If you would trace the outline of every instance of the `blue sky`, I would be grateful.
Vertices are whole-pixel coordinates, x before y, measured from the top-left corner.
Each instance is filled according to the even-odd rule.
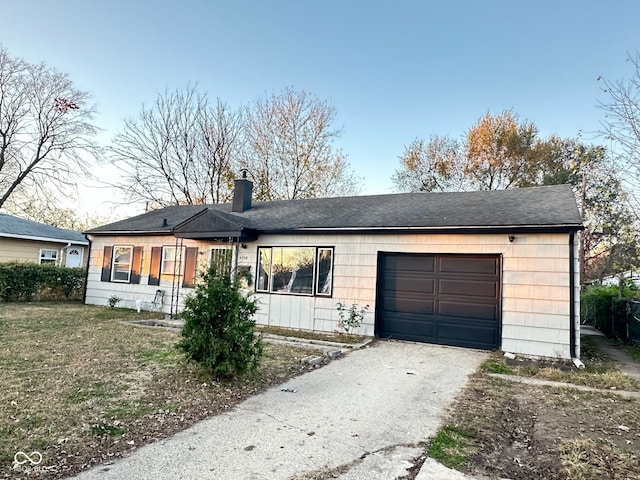
[[[428,138],[431,133],[459,138],[482,114],[509,109],[536,124],[543,136],[554,134],[596,142],[595,133],[603,114],[596,106],[602,95],[597,78],[620,79],[632,74],[625,54],[640,48],[640,0],[539,0],[534,2],[485,0],[417,1],[280,0],[170,1],[0,0],[0,42],[15,56],[47,64],[69,74],[78,87],[92,92],[100,113],[97,120],[106,142],[122,124],[122,118],[136,116],[143,103],[151,104],[159,92],[197,82],[201,90],[236,107],[289,86],[332,102],[337,111],[336,125],[344,128],[336,145],[344,150],[354,171],[363,178],[362,194],[391,193],[391,178],[403,150],[415,137]],[[84,188],[82,193],[95,199],[101,196]]]

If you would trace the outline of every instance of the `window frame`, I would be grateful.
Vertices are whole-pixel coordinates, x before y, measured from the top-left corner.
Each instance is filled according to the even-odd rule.
[[[255,289],[256,293],[262,293],[278,295],[287,295],[313,297],[317,296],[321,297],[330,298],[333,296],[333,277],[335,253],[335,247],[329,246],[292,245],[280,246],[265,246],[257,247],[257,272],[255,282]],[[282,289],[274,291],[274,276],[273,272],[274,268],[274,249],[309,249],[313,250],[313,255],[311,289],[308,293],[301,292],[289,291]],[[327,293],[322,293],[318,284],[320,276],[319,272],[320,258],[321,251],[330,251],[330,268],[328,273],[329,283],[329,287]],[[269,252],[264,258],[268,263],[268,272],[263,268],[263,252]]]
[[[186,251],[184,246],[167,245],[163,245],[161,250],[160,267],[160,275],[175,276],[182,276],[182,267],[176,270],[176,265],[180,265],[184,264]],[[174,249],[174,254],[173,259],[166,258],[165,252]],[[173,262],[173,268],[169,271],[165,271],[165,262]],[[178,252],[180,249],[180,257],[178,257]]]
[[[316,270],[317,274],[314,280],[314,288],[316,296],[328,297],[332,297],[333,282],[334,260],[335,250],[334,252],[334,247],[317,247],[316,256]],[[323,251],[330,251],[330,266],[325,281],[325,285],[328,278],[328,285],[329,285],[327,293],[322,292],[319,284],[321,272],[320,271],[320,263],[321,259],[320,252]]]
[[[60,252],[55,249],[51,249],[43,248],[39,250],[39,264],[42,265],[52,264],[57,265],[60,257]],[[44,254],[46,252],[52,253],[51,252],[55,253],[55,257],[45,257]]]
[[[116,283],[131,283],[132,272],[133,262],[133,257],[134,249],[133,245],[113,245],[112,257],[111,262],[111,270],[110,281]],[[122,262],[117,262],[118,257],[117,252],[118,249],[129,249],[129,258],[127,274],[127,280],[115,278],[116,273],[123,273],[120,271],[118,272],[116,269],[116,265],[118,265]]]

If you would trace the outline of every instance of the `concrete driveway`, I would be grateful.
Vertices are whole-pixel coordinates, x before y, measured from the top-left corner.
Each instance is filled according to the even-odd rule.
[[[310,472],[322,472],[342,466],[340,479],[391,479],[404,475],[422,450],[417,444],[434,435],[447,408],[466,382],[467,378],[486,357],[486,353],[474,350],[394,341],[378,341],[373,346],[354,351],[320,369],[291,380],[287,383],[246,400],[231,411],[208,419],[167,439],[141,448],[128,457],[80,474],[77,479],[270,479],[312,478]]]

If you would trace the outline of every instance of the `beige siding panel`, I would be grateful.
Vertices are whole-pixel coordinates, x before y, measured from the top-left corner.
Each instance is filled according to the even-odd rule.
[[[563,325],[563,321],[568,329],[568,318],[564,315],[551,315],[551,314],[516,312],[510,311],[512,312],[504,312],[503,317],[503,324],[515,326],[527,326],[543,328],[549,328],[553,329]]]
[[[503,338],[515,340],[513,341],[525,340],[558,344],[568,344],[569,340],[569,333],[568,324],[566,329],[550,328],[544,328],[528,326],[523,326],[503,325]]]
[[[570,352],[568,344],[564,344],[543,342],[537,342],[526,339],[521,340],[505,339],[503,338],[502,350],[507,352],[520,353],[527,355],[541,357],[563,358],[567,359],[570,358]]]
[[[502,256],[502,299],[503,349],[527,355],[568,357],[569,292],[568,234],[516,234],[514,243],[509,242],[507,234],[416,234],[373,234],[264,235],[240,251],[239,263],[251,266],[251,273],[255,279],[257,251],[258,246],[334,246],[333,298],[309,297],[272,294],[258,294],[260,304],[256,319],[258,323],[331,332],[335,330],[338,318],[335,305],[338,300],[371,306],[360,332],[373,335],[378,252],[446,253],[457,254],[493,254]],[[153,295],[155,288],[146,286],[151,246],[173,245],[173,240],[167,237],[139,237],[133,242],[127,238],[99,238],[94,238],[91,251],[90,284],[88,288],[88,301],[104,304],[112,290],[127,292],[128,298],[135,300],[135,295]],[[103,245],[126,244],[144,246],[142,281],[141,286],[106,284],[100,285],[99,278]],[[209,245],[205,242],[185,241],[185,246],[198,246],[208,252]],[[171,288],[171,282],[163,278],[162,288]],[[205,263],[208,255],[201,255]],[[576,295],[576,308],[580,298]]]
[[[30,240],[6,238],[0,238],[0,262],[8,262],[13,261],[39,263],[40,259],[40,249],[55,250],[58,252],[58,259],[61,260],[62,256],[62,249],[63,245],[53,242],[42,242]]]

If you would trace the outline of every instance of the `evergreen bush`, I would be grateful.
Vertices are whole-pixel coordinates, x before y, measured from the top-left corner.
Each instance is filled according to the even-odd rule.
[[[182,338],[178,345],[188,358],[198,363],[217,379],[238,376],[257,371],[263,351],[262,339],[254,335],[255,320],[253,316],[257,310],[257,303],[250,295],[246,295],[241,291],[239,283],[227,275],[217,275],[214,267],[202,275],[202,281],[198,283],[194,293],[187,297],[182,315],[185,322],[181,334]]]

